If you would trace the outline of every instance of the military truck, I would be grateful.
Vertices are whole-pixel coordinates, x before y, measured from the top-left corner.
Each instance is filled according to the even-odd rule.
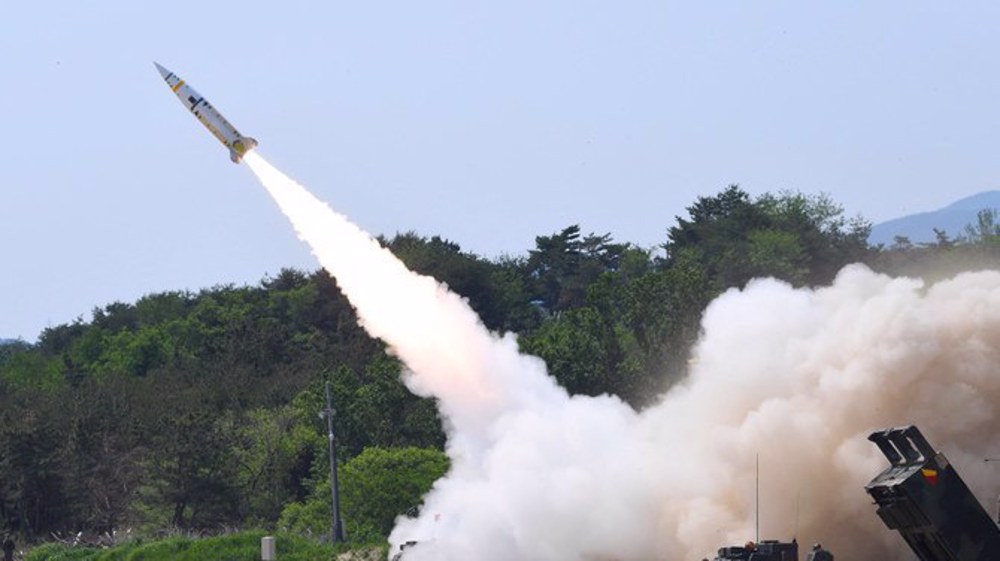
[[[916,426],[911,425],[873,432],[868,438],[877,446],[890,462],[889,466],[864,487],[877,506],[876,513],[889,529],[898,531],[920,561],[1000,561],[1000,520],[994,521],[973,494],[945,456],[932,447]],[[798,547],[794,539],[790,542],[767,541],[720,548],[714,561],[798,561]]]
[[[970,490],[944,455],[934,450],[915,425],[873,432],[868,438],[882,451],[891,464],[864,488],[878,506],[876,512],[889,529],[898,531],[921,561],[1000,561],[1000,529]]]
[[[794,539],[790,542],[782,542],[775,540],[762,540],[758,543],[749,542],[743,546],[728,546],[719,549],[715,561],[798,561],[798,544]]]

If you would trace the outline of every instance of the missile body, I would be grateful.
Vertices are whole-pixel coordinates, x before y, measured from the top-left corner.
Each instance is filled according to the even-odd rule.
[[[254,139],[240,134],[214,107],[183,80],[157,63],[153,62],[168,85],[181,101],[213,135],[229,149],[231,160],[238,164],[246,152],[256,147],[259,143]]]

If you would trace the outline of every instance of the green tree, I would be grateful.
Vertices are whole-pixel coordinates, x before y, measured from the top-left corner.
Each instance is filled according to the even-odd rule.
[[[143,498],[152,510],[165,507],[160,523],[166,522],[176,528],[188,529],[229,523],[239,520],[235,465],[230,455],[232,435],[223,432],[209,411],[195,409],[164,414],[160,420],[165,430],[153,435],[150,477],[152,485]]]
[[[484,321],[485,325],[496,331],[505,332],[523,333],[538,327],[543,319],[542,310],[532,302],[533,281],[527,267],[527,260],[520,257],[503,256],[494,261],[491,270],[491,282],[495,289],[492,294],[492,306],[496,319],[491,323]]]
[[[444,436],[433,400],[418,397],[409,392],[401,381],[402,366],[397,359],[383,354],[375,358],[359,372],[344,366],[327,371],[324,379],[317,380],[298,396],[295,403],[296,410],[315,419],[316,429],[325,435],[327,430],[315,415],[325,406],[325,380],[331,381],[332,398],[336,412],[334,416],[334,428],[341,457],[352,458],[369,446],[391,448],[412,446],[423,447],[443,447]]]
[[[1000,224],[997,219],[1000,212],[996,209],[982,209],[977,214],[977,219],[975,223],[966,225],[965,230],[965,242],[982,247],[991,247],[1000,245]]]
[[[45,388],[53,390],[65,384],[66,364],[58,357],[49,357],[28,346],[20,347],[11,346],[3,356],[3,362],[0,366],[0,378],[8,385],[14,388]]]
[[[784,191],[775,195],[768,193],[759,197],[754,203],[762,207],[771,220],[772,229],[795,235],[796,241],[802,252],[795,254],[787,254],[787,261],[801,266],[806,275],[802,283],[798,283],[792,278],[778,277],[796,284],[821,285],[830,283],[836,274],[844,265],[855,262],[863,262],[871,255],[867,240],[871,232],[871,223],[860,217],[847,218],[842,207],[825,194],[811,196],[796,192]]]
[[[428,492],[435,481],[445,474],[449,466],[448,458],[439,450],[410,447],[404,448],[374,448],[366,448],[361,454],[344,464],[339,472],[342,514],[348,539],[357,542],[380,542],[387,538],[396,518],[401,515],[415,512],[422,505],[422,497]],[[292,503],[283,512],[279,526],[293,532],[320,535],[330,533],[331,518],[330,480],[328,476],[316,486],[314,494],[304,503]]]
[[[867,240],[871,224],[860,218],[848,219],[843,216],[843,209],[824,195],[810,197],[797,193],[766,194],[754,200],[737,186],[731,185],[716,197],[701,197],[688,210],[690,219],[678,218],[678,224],[670,228],[665,248],[672,263],[682,254],[699,261],[717,290],[743,286],[753,277],[772,276],[797,285],[817,285],[829,283],[837,272],[846,264],[869,258]]]
[[[115,377],[106,381],[84,380],[72,389],[71,395],[64,396],[63,413],[69,420],[67,429],[62,436],[62,457],[70,460],[61,462],[60,469],[66,484],[69,505],[72,509],[72,519],[70,527],[91,529],[96,532],[110,532],[127,525],[135,520],[133,507],[145,475],[144,466],[149,452],[138,426],[133,407],[145,381],[120,377]]]
[[[616,378],[620,374],[617,343],[613,325],[608,324],[598,311],[591,307],[585,306],[563,312],[551,320],[545,322],[539,329],[521,340],[521,347],[524,352],[543,358],[551,375],[572,394],[598,395],[604,393],[615,393],[627,396],[627,384]]]
[[[60,401],[64,396],[53,390],[45,391],[29,389],[19,392],[19,400],[4,400],[0,422],[0,512],[7,527],[30,537],[44,534],[51,529],[59,527],[71,514],[64,475],[60,470],[63,436],[66,430],[66,417],[60,414]]]
[[[592,233],[582,238],[579,225],[572,225],[555,234],[536,237],[536,248],[531,250],[526,264],[528,274],[534,280],[536,299],[550,312],[558,312],[585,305],[588,287],[604,272],[617,270],[629,245],[612,243],[610,234],[596,235]]]
[[[243,504],[242,517],[252,523],[267,525],[276,522],[286,504],[305,499],[310,489],[310,481],[317,458],[326,453],[326,440],[290,405],[273,410],[259,408],[240,415],[232,412],[219,422],[221,431],[234,435],[232,457],[236,465],[236,478]]]

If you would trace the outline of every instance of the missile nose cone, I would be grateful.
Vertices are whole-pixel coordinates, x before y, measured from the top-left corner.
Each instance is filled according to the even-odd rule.
[[[164,79],[167,79],[172,73],[168,70],[162,66],[155,62],[154,63],[154,64],[159,72]]]

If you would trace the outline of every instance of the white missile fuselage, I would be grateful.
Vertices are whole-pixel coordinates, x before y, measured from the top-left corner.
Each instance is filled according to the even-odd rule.
[[[158,64],[154,63],[168,85],[179,99],[212,134],[230,150],[231,161],[238,164],[246,152],[256,147],[258,143],[255,139],[242,135],[202,96],[178,76]]]

